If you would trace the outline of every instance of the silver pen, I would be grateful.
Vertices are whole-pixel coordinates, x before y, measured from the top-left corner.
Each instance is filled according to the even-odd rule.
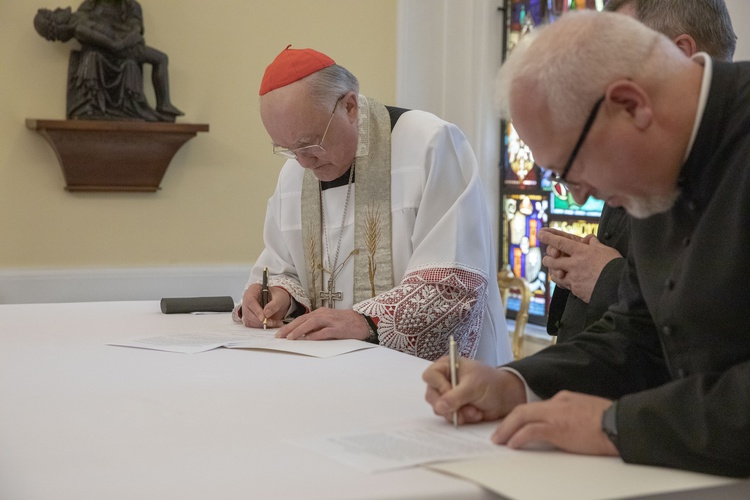
[[[451,384],[452,388],[456,387],[458,383],[458,377],[459,363],[455,340],[452,334],[449,339],[449,354],[450,368]],[[454,428],[457,428],[458,422],[458,412],[457,410],[453,412],[453,422]]]
[[[268,268],[264,266],[262,277],[261,302],[261,307],[265,308],[270,300],[270,291],[268,287]],[[267,329],[267,319],[264,315],[263,324],[263,330]]]

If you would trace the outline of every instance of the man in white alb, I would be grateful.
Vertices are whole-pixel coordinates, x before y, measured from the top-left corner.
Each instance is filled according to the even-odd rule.
[[[320,51],[286,47],[266,69],[260,88],[260,117],[273,142],[273,152],[287,159],[267,208],[264,232],[265,248],[255,263],[241,305],[235,309],[235,318],[250,327],[279,326],[277,337],[315,340],[345,338],[367,340],[433,361],[447,353],[450,334],[456,338],[460,354],[496,365],[512,359],[496,278],[496,263],[493,238],[475,156],[461,130],[429,113],[388,107],[360,94],[357,78]],[[268,268],[271,301],[260,306],[262,269]]]

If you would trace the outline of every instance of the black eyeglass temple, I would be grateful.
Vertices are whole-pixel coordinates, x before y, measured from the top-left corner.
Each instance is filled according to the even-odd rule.
[[[578,153],[597,115],[600,106],[605,98],[605,96],[603,96],[598,99],[589,115],[577,142],[559,178],[565,182],[567,176]]]

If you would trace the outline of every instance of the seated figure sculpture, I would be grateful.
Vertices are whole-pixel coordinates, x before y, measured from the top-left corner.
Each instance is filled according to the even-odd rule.
[[[85,0],[74,13],[71,8],[39,9],[34,19],[34,26],[37,32],[47,40],[66,42],[74,38],[80,43],[82,49],[72,51],[69,66],[67,96],[67,118],[72,119],[123,119],[174,122],[176,117],[184,114],[169,102],[168,61],[167,55],[145,44],[141,6],[134,0]],[[144,92],[142,67],[144,63],[152,65],[152,81],[156,98],[156,108],[152,108],[147,101]]]

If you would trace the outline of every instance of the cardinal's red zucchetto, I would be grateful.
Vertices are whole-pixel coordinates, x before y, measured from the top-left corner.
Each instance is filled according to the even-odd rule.
[[[289,44],[274,60],[266,69],[261,84],[259,93],[261,96],[271,91],[288,85],[324,68],[334,65],[335,63],[331,58],[319,52],[309,48],[303,49],[292,49]]]

